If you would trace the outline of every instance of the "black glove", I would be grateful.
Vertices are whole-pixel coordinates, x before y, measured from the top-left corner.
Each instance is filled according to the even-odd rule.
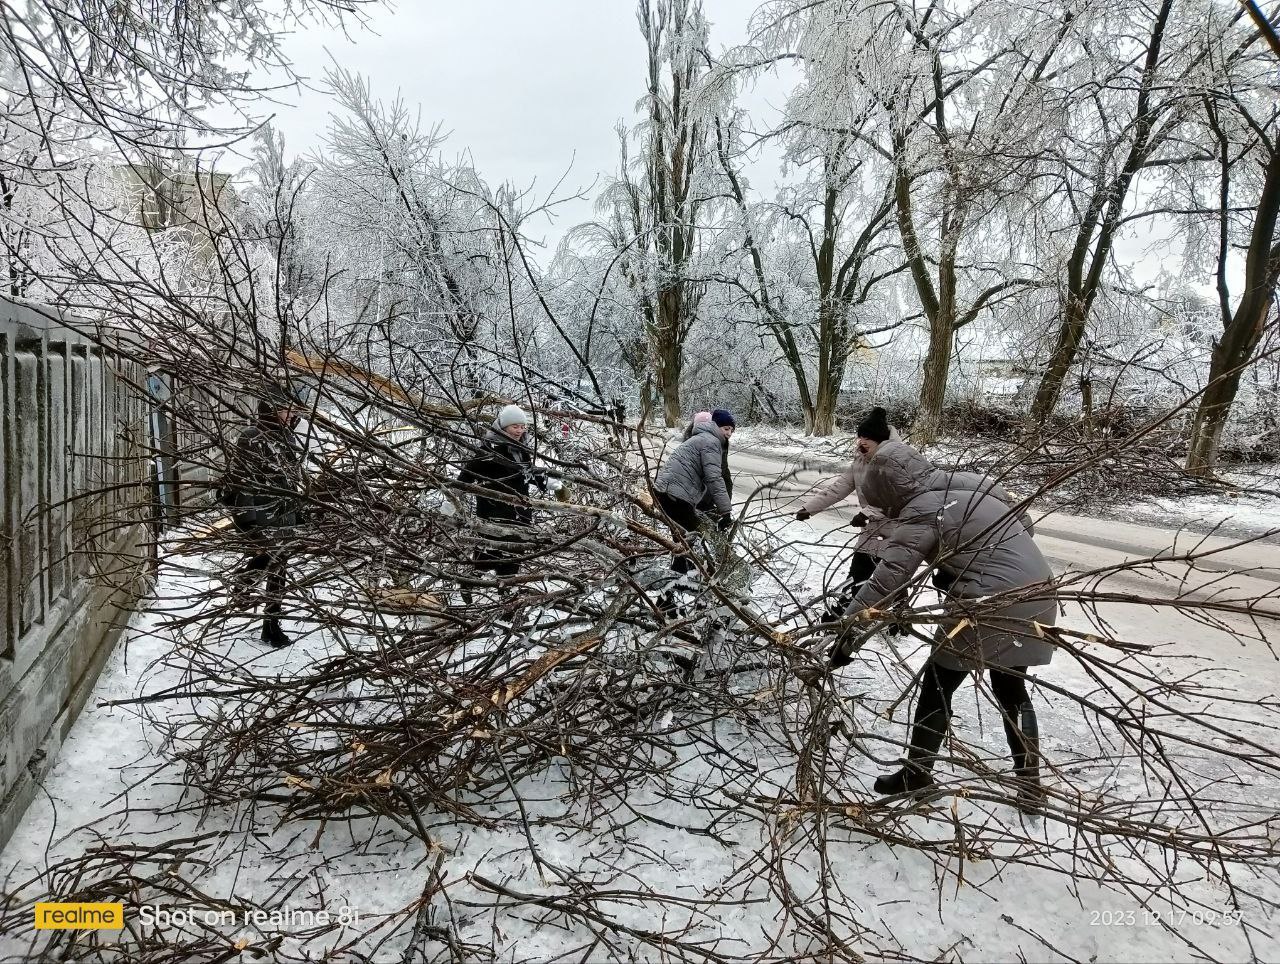
[[[804,522],[811,518],[811,513],[806,509],[801,508],[796,514],[795,517],[797,521]]]
[[[860,512],[853,517],[850,523],[851,526],[857,528],[861,528],[866,526],[870,520],[866,514],[862,512]]]
[[[716,523],[720,531],[726,531],[732,526],[733,520],[732,515],[728,513],[723,513],[717,517]]]

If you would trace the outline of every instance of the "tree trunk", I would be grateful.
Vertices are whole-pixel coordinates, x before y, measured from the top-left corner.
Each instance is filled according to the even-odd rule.
[[[1202,397],[1193,422],[1186,469],[1188,473],[1200,476],[1211,476],[1217,463],[1222,433],[1238,388],[1240,377],[1239,372],[1223,377],[1228,363],[1221,360],[1223,353],[1215,349],[1210,371],[1210,386]]]
[[[679,397],[678,383],[669,383],[663,386],[664,415],[667,428],[678,428],[682,423],[682,409]]]
[[[680,337],[682,304],[681,289],[677,287],[663,292],[659,298],[657,329],[655,335],[657,354],[657,388],[663,400],[664,419],[668,428],[679,427],[682,423],[682,409],[680,397],[680,383],[683,350]]]
[[[809,431],[810,436],[823,437],[829,436],[834,432],[836,411],[838,398],[838,386],[834,386],[824,377],[820,377],[818,385],[818,393]]]
[[[929,444],[936,440],[940,426],[941,414],[954,335],[954,314],[944,311],[939,295],[929,274],[929,263],[923,252],[915,229],[910,176],[900,161],[895,176],[895,192],[899,228],[912,279],[925,316],[930,325],[930,346],[924,369],[918,414],[912,428],[913,440],[918,444]],[[895,137],[895,154],[899,159],[905,155],[905,141],[900,137]]]
[[[1193,421],[1186,469],[1188,473],[1201,476],[1212,476],[1217,463],[1222,432],[1230,414],[1244,370],[1261,340],[1280,271],[1280,244],[1272,256],[1275,262],[1260,286],[1246,292],[1229,328],[1214,349],[1209,375],[1208,388],[1202,396]]]
[[[819,313],[819,351],[817,379],[813,404],[813,410],[809,434],[816,437],[825,437],[831,435],[835,428],[835,418],[847,360],[847,349],[843,341],[844,333],[840,324],[843,307],[835,298],[829,298],[824,301]]]
[[[950,321],[940,318],[932,323],[929,350],[925,360],[918,415],[912,427],[912,442],[917,445],[930,445],[937,441],[940,430],[950,364],[954,342],[954,328]]]
[[[1280,240],[1276,235],[1280,219],[1280,149],[1272,153],[1267,166],[1245,262],[1245,288],[1239,303],[1214,351],[1209,376],[1209,387],[1202,396],[1193,423],[1186,470],[1190,473],[1205,476],[1211,475],[1217,463],[1222,430],[1230,414],[1245,365],[1249,362],[1261,340],[1280,279]]]
[[[817,264],[820,299],[817,322],[817,374],[808,434],[819,437],[829,436],[833,431],[835,411],[840,387],[841,365],[838,374],[836,362],[839,346],[834,343],[835,313],[838,309],[829,294],[831,273],[830,259],[820,257]]]
[[[1087,377],[1081,377],[1080,382],[1082,400],[1083,426],[1086,439],[1092,439],[1094,420],[1092,389],[1092,380]]]
[[[912,427],[913,441],[918,445],[932,445],[939,436],[957,325],[956,287],[957,283],[956,259],[963,218],[959,212],[947,211],[942,220],[937,292],[934,312],[927,314],[930,324],[930,346],[924,365],[918,415]]]
[[[1084,300],[1074,294],[1069,294],[1064,318],[1057,342],[1036,392],[1031,411],[1032,417],[1041,424],[1051,415],[1059,400],[1063,384],[1075,358],[1086,328],[1088,309]]]

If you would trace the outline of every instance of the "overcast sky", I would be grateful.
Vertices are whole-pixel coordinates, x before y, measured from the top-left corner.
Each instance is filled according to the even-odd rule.
[[[630,126],[637,122],[636,104],[644,90],[645,55],[632,0],[471,0],[452,4],[405,0],[397,5],[376,8],[368,30],[353,30],[349,40],[337,32],[314,27],[287,38],[286,51],[300,74],[319,83],[332,60],[368,78],[375,98],[389,101],[399,93],[410,106],[420,106],[423,127],[439,125],[450,134],[445,150],[470,152],[480,173],[494,186],[506,180],[544,195],[568,170],[567,193],[587,188],[592,199],[598,192],[597,178],[617,172],[618,148],[614,127],[621,118]],[[326,94],[303,90],[278,109],[276,120],[290,155],[309,153],[321,145],[332,104]],[[713,53],[746,40],[749,20],[762,0],[704,0]],[[1116,255],[1134,262],[1139,282],[1149,282],[1172,261],[1163,231],[1150,227],[1121,236]],[[751,113],[757,130],[772,128],[795,74],[761,76],[738,100]],[[545,264],[567,228],[594,217],[590,200],[561,205],[556,222],[529,225],[530,234],[548,244],[537,258]],[[769,150],[746,170],[758,191],[771,197],[777,177],[777,154]]]
[[[569,170],[566,188],[588,188],[597,176],[616,173],[618,154],[614,128],[619,119],[636,123],[635,106],[644,89],[645,55],[632,0],[473,0],[448,4],[406,0],[392,8],[377,10],[368,30],[354,31],[350,42],[340,34],[316,28],[292,35],[285,46],[300,73],[319,81],[331,59],[369,78],[375,98],[389,101],[399,92],[410,105],[421,105],[423,127],[439,122],[450,135],[447,146],[457,153],[469,149],[481,174],[493,185],[507,180],[523,187],[534,181],[544,194]],[[277,121],[290,154],[305,153],[321,145],[330,108],[327,96],[305,91],[279,110]],[[747,22],[761,0],[703,0],[711,28],[711,48],[715,52],[746,39]],[[743,97],[747,107],[762,114],[783,101],[785,83],[767,79]],[[544,226],[548,242],[553,246],[568,227],[592,217],[590,204],[582,202],[564,206],[556,224]],[[751,172],[769,188],[774,171],[769,161]]]

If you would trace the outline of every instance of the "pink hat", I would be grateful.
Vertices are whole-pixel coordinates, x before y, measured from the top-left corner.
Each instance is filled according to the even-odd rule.
[[[703,424],[713,423],[712,417],[710,411],[702,411],[696,413],[693,418],[693,425],[696,426]]]

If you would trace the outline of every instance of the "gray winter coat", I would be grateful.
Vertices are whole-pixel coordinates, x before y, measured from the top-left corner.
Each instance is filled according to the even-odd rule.
[[[711,423],[698,425],[689,438],[678,446],[658,472],[654,482],[654,489],[696,507],[705,495],[709,495],[716,510],[722,513],[732,512],[732,504],[723,474],[722,459],[725,438],[719,427]]]
[[[869,459],[857,451],[844,471],[830,480],[801,507],[812,515],[825,511],[856,493],[865,474]],[[894,522],[886,517],[883,511],[868,504],[859,496],[860,510],[868,519],[868,523],[861,531],[855,543],[855,550],[878,554],[879,550],[893,534]],[[900,442],[901,438],[895,428],[890,427],[890,442]]]
[[[1004,493],[990,478],[973,473],[947,473],[937,469],[915,449],[902,442],[885,442],[869,462],[860,493],[862,500],[876,505],[897,523],[892,537],[881,549],[876,571],[851,602],[848,613],[892,605],[923,562],[931,564],[955,580],[948,589],[947,610],[934,641],[935,659],[945,668],[975,670],[985,666],[1025,667],[1050,663],[1054,646],[1036,632],[1033,623],[1055,625],[1058,609],[1054,590],[1047,584],[1054,576],[1028,530],[1002,499]],[[998,608],[983,607],[979,617],[970,601],[1005,593],[1024,597]],[[1039,587],[1028,593],[1016,593],[1027,587]]]

